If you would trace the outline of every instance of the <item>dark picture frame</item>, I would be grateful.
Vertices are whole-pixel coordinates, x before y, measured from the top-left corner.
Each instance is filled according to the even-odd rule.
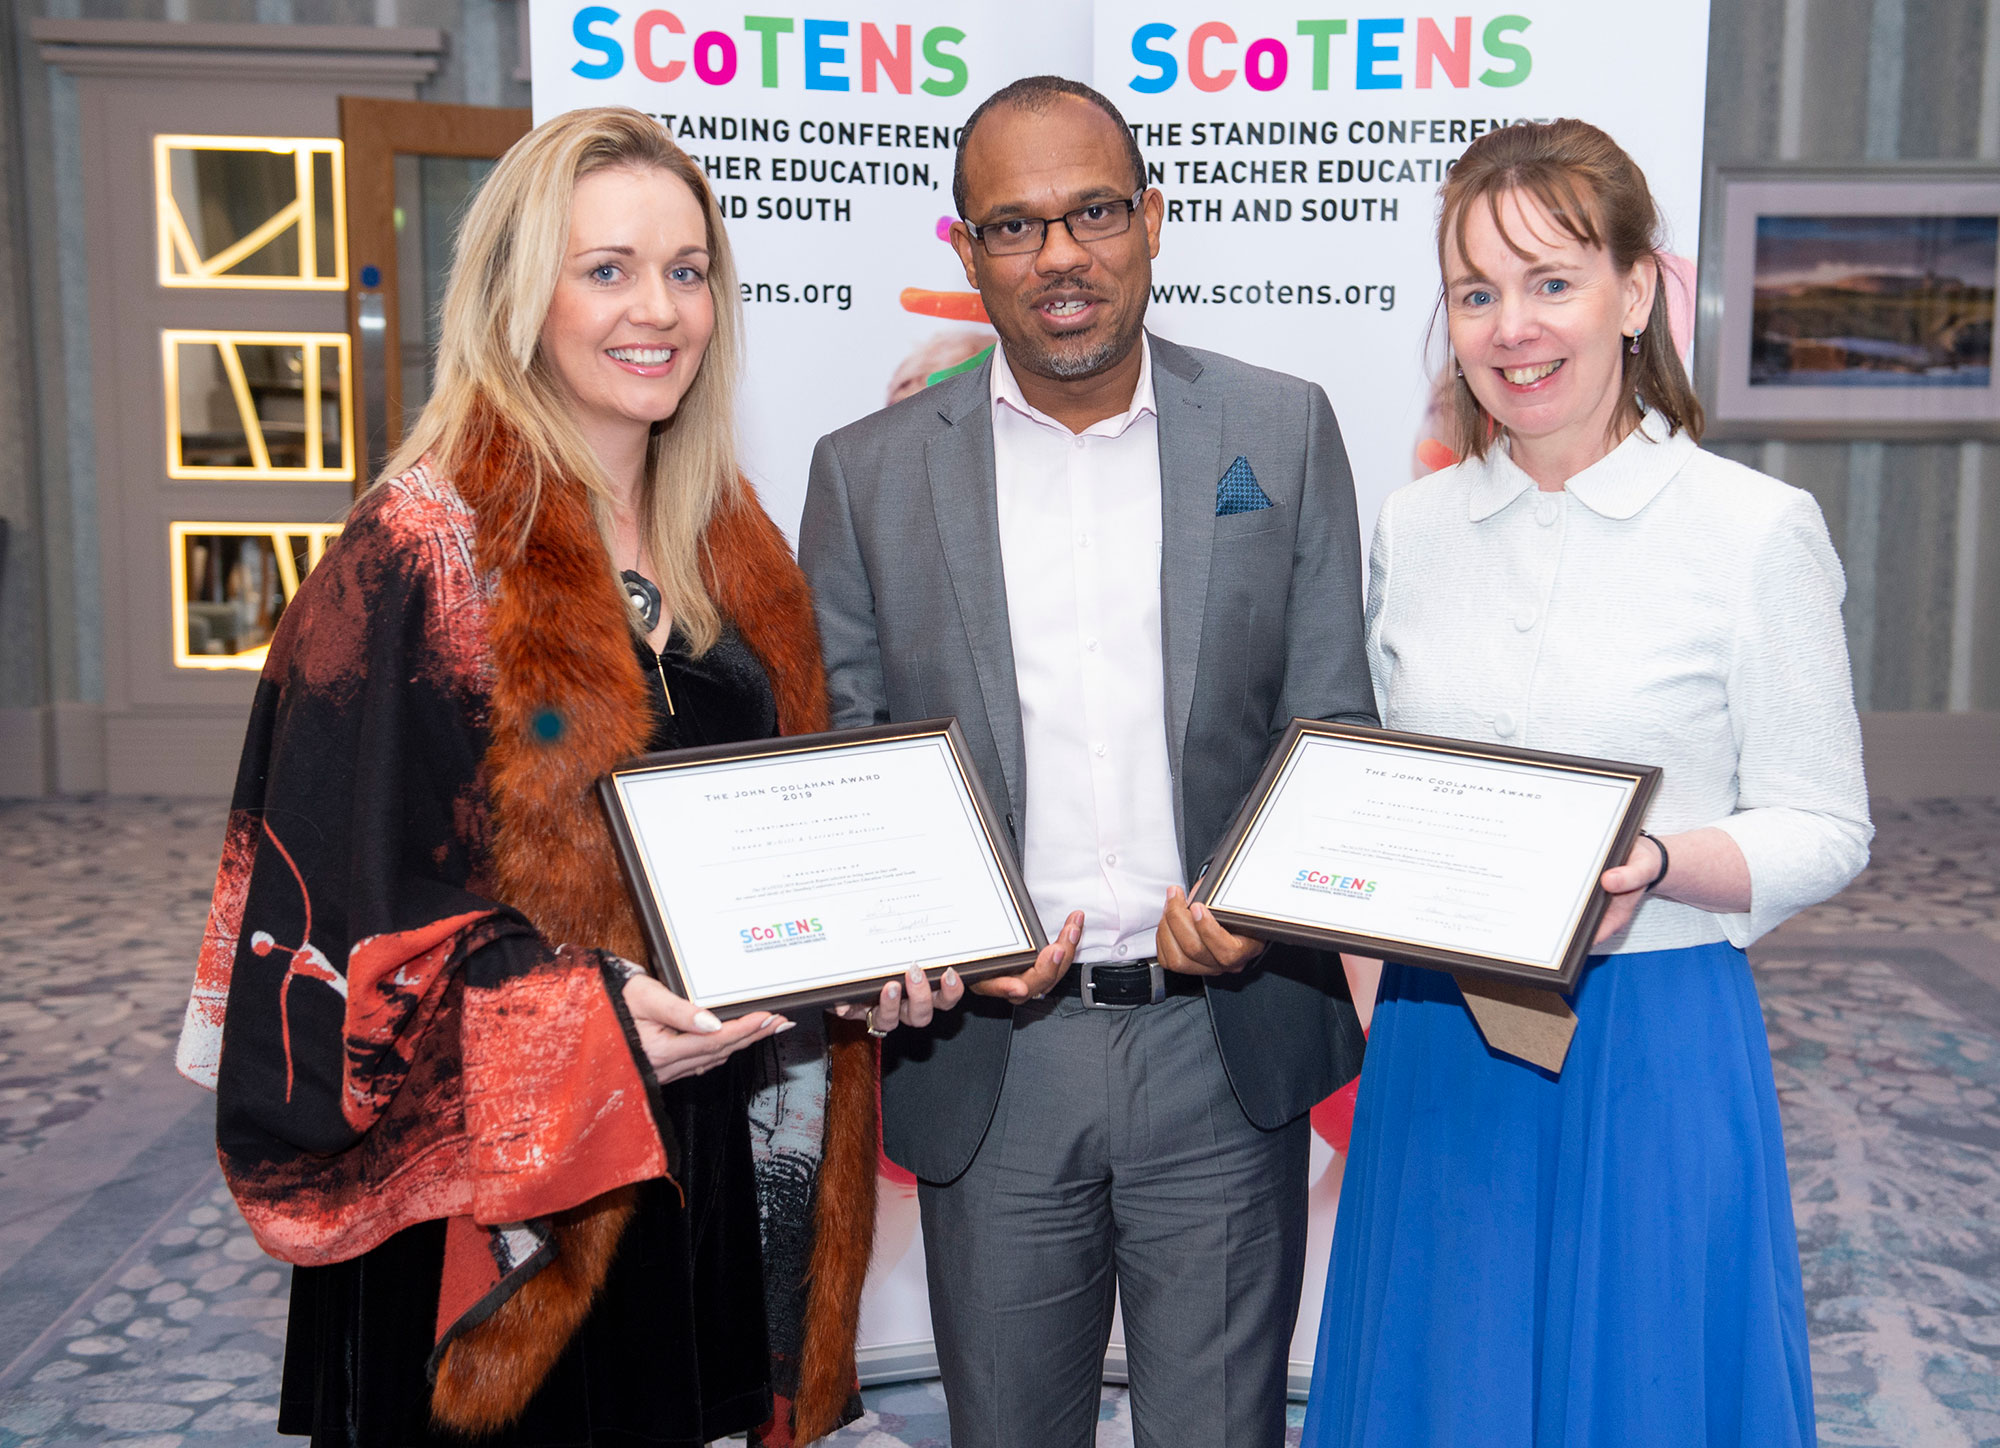
[[[823,767],[843,754],[888,742],[934,740],[940,744],[972,817],[964,825],[983,853],[1028,947],[997,954],[926,961],[926,972],[934,984],[948,966],[968,983],[1025,968],[1048,943],[999,817],[973,768],[956,717],[866,728],[700,747],[650,754],[627,761],[598,781],[598,793],[650,947],[649,971],[677,993],[727,1020],[754,1010],[783,1011],[873,998],[882,983],[905,972],[911,960],[885,961],[880,970],[846,977],[837,982],[790,988],[782,981],[767,995],[724,1002],[704,999],[685,970],[669,910],[663,907],[659,891],[673,884],[656,880],[646,849],[628,809],[620,780],[666,771],[704,770],[753,762],[810,760]]]
[[[1436,969],[1471,972],[1567,991],[1574,987],[1609,899],[1598,880],[1605,868],[1629,855],[1662,774],[1659,767],[1560,754],[1309,719],[1294,719],[1266,762],[1258,780],[1218,845],[1190,899],[1204,904],[1230,930],[1321,949],[1343,950]],[[1296,752],[1307,739],[1344,740],[1382,749],[1387,757],[1405,755],[1417,761],[1446,756],[1630,781],[1631,790],[1596,860],[1587,889],[1581,880],[1567,882],[1567,888],[1582,894],[1554,969],[1487,955],[1436,948],[1405,939],[1313,924],[1303,918],[1231,906],[1228,898],[1237,865],[1268,810]]]
[[[1709,320],[1696,358],[1714,437],[1809,439],[1961,439],[2000,436],[2000,367],[1995,366],[1994,308],[2000,285],[2000,168],[1899,164],[1893,167],[1744,169],[1721,174],[1721,260],[1702,291]]]

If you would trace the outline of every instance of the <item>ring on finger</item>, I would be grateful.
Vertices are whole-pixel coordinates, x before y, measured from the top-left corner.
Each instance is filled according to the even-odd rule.
[[[890,1033],[888,1029],[877,1026],[876,1018],[877,1006],[871,1006],[866,1010],[865,1020],[867,1034],[878,1039],[885,1037]]]

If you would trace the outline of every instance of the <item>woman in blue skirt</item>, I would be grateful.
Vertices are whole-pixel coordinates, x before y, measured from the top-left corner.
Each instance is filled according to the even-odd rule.
[[[1368,644],[1382,722],[1389,728],[1663,765],[1663,781],[1631,857],[1602,877],[1614,900],[1570,1006],[1575,1031],[1558,1072],[1510,1056],[1500,1021],[1484,1036],[1466,1002],[1477,981],[1389,962],[1383,971],[1342,1196],[1304,1443],[1321,1448],[1792,1448],[1816,1441],[1800,1270],[1768,1041],[1743,947],[1798,910],[1836,893],[1865,864],[1870,827],[1840,607],[1845,578],[1811,496],[1698,449],[1703,414],[1670,339],[1656,209],[1641,172],[1608,135],[1576,120],[1499,129],[1470,146],[1444,188],[1438,242],[1453,363],[1458,465],[1402,488],[1383,508],[1372,547]]]

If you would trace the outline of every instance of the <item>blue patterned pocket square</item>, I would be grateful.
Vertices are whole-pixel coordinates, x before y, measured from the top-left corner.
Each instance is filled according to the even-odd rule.
[[[1274,504],[1261,488],[1247,459],[1239,455],[1219,480],[1217,490],[1215,516],[1222,517],[1268,509]]]

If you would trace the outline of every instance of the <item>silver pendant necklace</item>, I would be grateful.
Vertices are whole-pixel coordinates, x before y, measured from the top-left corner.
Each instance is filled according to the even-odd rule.
[[[621,572],[621,579],[625,587],[628,600],[641,619],[649,636],[658,626],[662,614],[663,598],[661,591],[655,583],[634,569],[628,569]]]
[[[646,633],[650,635],[658,626],[663,610],[663,595],[658,586],[638,570],[643,558],[643,539],[635,551],[634,567],[621,571],[621,578],[630,604],[642,619]]]
[[[650,636],[659,625],[663,608],[663,594],[656,584],[637,570],[636,565],[642,560],[643,544],[640,556],[635,556],[635,568],[620,571],[629,604],[639,614],[646,634]],[[665,676],[663,661],[658,651],[652,649],[649,641],[648,652],[652,653],[669,717],[676,713],[673,697]]]

